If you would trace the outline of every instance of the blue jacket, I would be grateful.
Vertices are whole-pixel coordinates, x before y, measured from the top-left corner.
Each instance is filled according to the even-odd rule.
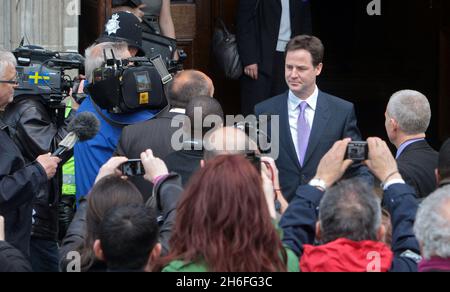
[[[413,232],[413,226],[418,206],[414,190],[409,186],[405,184],[398,184],[390,186],[385,192],[383,201],[383,205],[391,215],[393,231],[392,238],[392,250],[394,257],[390,271],[393,272],[417,272],[417,265],[420,260],[420,251],[419,244]],[[303,251],[303,245],[308,244],[313,244],[315,237],[315,228],[318,217],[319,205],[324,193],[316,188],[306,185],[298,188],[295,197],[281,220],[280,225],[284,233],[283,243],[290,248],[301,258]]]
[[[108,161],[112,157],[118,143],[122,131],[121,127],[112,125],[105,121],[96,110],[90,96],[84,100],[76,114],[84,112],[91,112],[98,118],[101,124],[99,133],[91,140],[84,142],[77,143],[74,150],[76,191],[77,199],[88,194],[102,165]],[[158,112],[154,111],[144,110],[129,114],[111,114],[102,109],[102,114],[113,121],[123,124],[133,124],[151,119]]]

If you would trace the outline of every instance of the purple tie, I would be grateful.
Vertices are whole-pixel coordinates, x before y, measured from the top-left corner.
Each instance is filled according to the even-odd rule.
[[[306,118],[305,113],[306,109],[308,106],[307,102],[302,102],[299,107],[300,109],[300,114],[298,120],[297,128],[298,130],[298,153],[300,165],[303,166],[308,146],[310,135],[311,129]]]

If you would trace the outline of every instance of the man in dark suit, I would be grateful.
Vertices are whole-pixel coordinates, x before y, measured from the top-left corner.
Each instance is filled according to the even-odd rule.
[[[164,110],[154,118],[148,121],[141,123],[132,125],[124,128],[121,135],[115,154],[119,156],[123,156],[131,159],[135,159],[139,158],[141,153],[147,149],[151,149],[155,156],[163,158],[175,151],[172,146],[172,138],[174,133],[180,129],[184,120],[179,116],[185,114],[185,108],[192,99],[199,96],[213,96],[214,92],[214,87],[212,81],[208,76],[201,72],[192,70],[186,70],[176,75],[168,91],[169,108]],[[151,195],[152,185],[141,177],[134,177],[130,179],[139,189],[146,199]],[[173,122],[176,127],[171,127]]]
[[[438,166],[438,153],[426,141],[426,132],[429,126],[431,119],[431,108],[428,100],[422,93],[411,90],[403,90],[394,94],[391,98],[388,104],[385,116],[386,120],[385,125],[388,136],[392,144],[396,145],[397,151],[396,157],[398,164],[400,173],[408,184],[414,187],[419,198],[425,198],[436,189],[435,170]]]
[[[222,128],[224,121],[224,114],[220,103],[216,100],[210,97],[197,97],[190,101],[186,108],[186,117],[190,123],[186,123],[183,128],[184,134],[183,145],[183,149],[172,153],[163,159],[166,164],[169,171],[177,173],[181,176],[183,186],[186,186],[191,177],[201,166],[201,162],[204,156],[203,137],[214,128]],[[210,119],[214,117],[216,123],[205,127],[203,122],[206,118]],[[202,121],[202,123],[195,122],[197,121]],[[199,113],[199,109],[201,109],[201,114]]]
[[[303,35],[293,38],[287,46],[285,78],[290,90],[257,105],[255,109],[256,115],[278,115],[280,119],[279,129],[270,129],[271,132],[278,131],[280,139],[279,144],[279,155],[276,161],[280,172],[280,182],[284,196],[289,202],[293,197],[297,188],[301,185],[307,184],[313,177],[320,161],[336,141],[351,137],[353,141],[360,141],[361,137],[357,122],[353,104],[319,90],[316,84],[316,77],[321,74],[324,49],[322,42],[316,37]],[[355,164],[346,175],[361,175],[367,177],[369,181],[373,179],[366,168],[359,164]]]
[[[310,0],[240,0],[238,5],[237,18],[237,40],[240,57],[244,67],[244,74],[241,78],[241,112],[246,115],[253,112],[253,107],[258,103],[287,90],[286,84],[283,78],[284,66],[284,54],[287,43],[293,36],[312,33]]]

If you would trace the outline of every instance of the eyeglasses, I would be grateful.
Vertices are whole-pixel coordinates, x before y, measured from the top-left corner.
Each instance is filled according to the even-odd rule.
[[[0,80],[0,83],[15,85],[18,85],[19,83],[19,77],[17,74],[16,77],[14,79],[10,80]]]
[[[0,83],[5,83],[7,84],[18,85],[19,83],[17,79],[15,80],[8,80],[10,81],[4,80],[0,80]]]

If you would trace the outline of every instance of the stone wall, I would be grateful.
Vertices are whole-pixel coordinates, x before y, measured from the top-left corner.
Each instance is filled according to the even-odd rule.
[[[8,50],[12,50],[17,47],[23,37],[25,38],[25,44],[29,44],[40,45],[47,49],[60,51],[77,50],[78,46],[78,17],[77,13],[80,0],[0,0],[0,46]]]

